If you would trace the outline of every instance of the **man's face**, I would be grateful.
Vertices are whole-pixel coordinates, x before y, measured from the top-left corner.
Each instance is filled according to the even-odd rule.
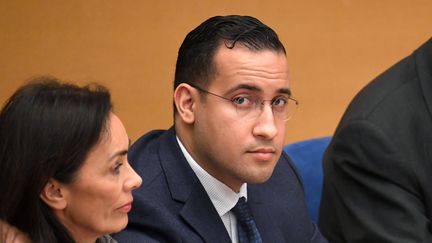
[[[268,101],[254,119],[241,113],[232,102],[209,94],[205,94],[198,97],[195,112],[195,120],[193,125],[191,153],[195,160],[208,172],[214,177],[237,192],[243,183],[262,183],[269,179],[280,156],[284,142],[285,128],[285,122],[281,119],[274,116]],[[221,47],[216,53],[214,60],[216,68],[216,73],[206,89],[215,94],[243,103],[245,101],[242,97],[256,96],[263,100],[272,100],[280,96],[289,97],[288,69],[285,54],[268,50],[252,51],[239,45],[232,49]]]

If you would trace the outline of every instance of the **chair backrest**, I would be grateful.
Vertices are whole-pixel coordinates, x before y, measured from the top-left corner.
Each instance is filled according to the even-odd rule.
[[[307,206],[312,220],[316,223],[318,221],[319,209],[323,179],[322,164],[323,155],[331,139],[331,135],[326,137],[316,138],[302,141],[285,145],[284,150],[290,157],[293,161],[303,180],[304,187]]]

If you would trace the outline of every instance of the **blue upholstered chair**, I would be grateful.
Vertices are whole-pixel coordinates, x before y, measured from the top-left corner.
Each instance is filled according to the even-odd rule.
[[[323,177],[322,164],[323,155],[332,137],[328,136],[328,137],[315,138],[285,145],[284,150],[290,156],[299,172],[303,180],[307,205],[311,218],[314,222],[318,222],[319,209],[321,194]]]

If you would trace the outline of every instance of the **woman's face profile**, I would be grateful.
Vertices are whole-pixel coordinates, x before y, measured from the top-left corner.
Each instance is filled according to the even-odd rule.
[[[132,196],[131,191],[141,185],[142,180],[129,165],[127,158],[127,153],[130,142],[125,129],[122,123],[117,116],[111,113],[107,125],[107,130],[103,130],[100,141],[91,150],[82,166],[79,170],[75,179],[69,184],[63,185],[61,190],[66,201],[66,205],[64,209],[56,213],[61,222],[71,233],[76,239],[76,236],[99,236],[119,231],[126,227],[128,221],[128,217],[127,213],[132,209]]]

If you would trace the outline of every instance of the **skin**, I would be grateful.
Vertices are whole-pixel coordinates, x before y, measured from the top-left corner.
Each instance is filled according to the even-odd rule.
[[[64,224],[77,242],[94,242],[99,237],[103,235],[119,231],[126,227],[128,221],[128,217],[127,213],[131,210],[132,196],[131,192],[142,184],[142,180],[130,166],[127,160],[127,153],[130,142],[125,129],[119,118],[115,115],[111,114],[108,122],[109,130],[103,134],[99,143],[92,149],[82,167],[79,171],[77,178],[71,184],[63,185],[60,189],[66,205],[60,210],[55,211],[62,224]]]
[[[250,120],[238,116],[235,107],[228,101],[209,95],[204,95],[194,88],[186,84],[180,84],[174,94],[178,112],[176,119],[176,128],[180,139],[194,159],[210,174],[237,193],[243,183],[262,183],[269,179],[281,154],[285,135],[285,122],[274,117],[271,107],[266,103],[260,115],[255,119]],[[213,58],[217,71],[206,90],[231,99],[240,95],[253,93],[265,100],[271,100],[280,95],[289,96],[290,92],[289,88],[287,60],[284,54],[269,50],[251,51],[241,45],[237,45],[232,49],[220,47]]]
[[[31,243],[30,239],[22,232],[16,228],[1,220],[0,221],[0,242],[5,243]]]

